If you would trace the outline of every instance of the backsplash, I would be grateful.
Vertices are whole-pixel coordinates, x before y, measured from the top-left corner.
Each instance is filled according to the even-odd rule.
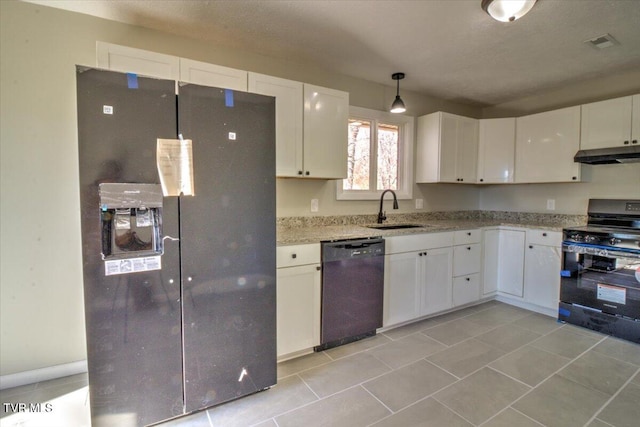
[[[387,223],[405,223],[444,220],[491,220],[516,223],[523,222],[534,223],[557,224],[558,226],[582,224],[587,223],[587,216],[581,215],[547,214],[522,212],[470,210],[472,211],[456,211],[434,212],[387,214]],[[286,228],[331,226],[342,225],[361,225],[372,224],[377,221],[377,215],[370,215],[311,216],[291,217],[283,217],[277,218],[277,226]]]

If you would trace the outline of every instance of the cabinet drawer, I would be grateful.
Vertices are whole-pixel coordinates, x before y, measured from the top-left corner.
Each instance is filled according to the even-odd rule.
[[[446,247],[451,247],[453,243],[453,232],[445,232],[443,233],[427,233],[403,236],[393,236],[385,239],[385,252],[387,255],[395,253],[399,253],[416,251]]]
[[[553,231],[533,229],[528,229],[526,233],[526,239],[527,245],[534,245],[557,246],[561,246],[562,242],[562,233]]]
[[[460,230],[454,232],[454,245],[459,245],[473,243],[481,243],[481,230],[477,229],[471,230]]]
[[[480,272],[481,268],[481,245],[477,243],[474,244],[464,245],[454,247],[453,276],[456,277]]]
[[[307,244],[305,245],[300,245],[278,246],[276,250],[277,268],[288,267],[309,264],[319,264],[321,261],[320,248],[320,244]]]
[[[453,306],[457,306],[466,304],[480,300],[480,273],[453,278]]]

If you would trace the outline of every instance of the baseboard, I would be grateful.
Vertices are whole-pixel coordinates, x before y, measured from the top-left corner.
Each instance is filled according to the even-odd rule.
[[[517,299],[512,298],[502,295],[498,295],[496,298],[497,301],[539,313],[548,316],[552,317],[557,318],[558,314],[558,309],[552,309],[525,302]]]
[[[88,368],[87,361],[85,360],[80,361],[43,368],[6,375],[0,376],[0,389],[6,389],[39,382],[87,372]]]

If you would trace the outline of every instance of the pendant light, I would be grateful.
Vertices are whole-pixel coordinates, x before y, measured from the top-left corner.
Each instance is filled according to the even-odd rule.
[[[391,78],[397,81],[397,94],[392,104],[390,111],[392,113],[402,113],[406,111],[405,105],[401,98],[399,94],[399,81],[405,77],[405,73],[394,73]]]
[[[512,22],[522,17],[532,9],[537,0],[482,0],[481,4],[481,8],[494,19],[503,22]]]

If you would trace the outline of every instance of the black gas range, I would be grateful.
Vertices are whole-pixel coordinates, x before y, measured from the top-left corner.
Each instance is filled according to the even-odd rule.
[[[585,327],[635,342],[640,343],[640,200],[590,199],[588,210],[588,222],[586,226],[563,229],[563,251],[559,313],[559,320]]]

